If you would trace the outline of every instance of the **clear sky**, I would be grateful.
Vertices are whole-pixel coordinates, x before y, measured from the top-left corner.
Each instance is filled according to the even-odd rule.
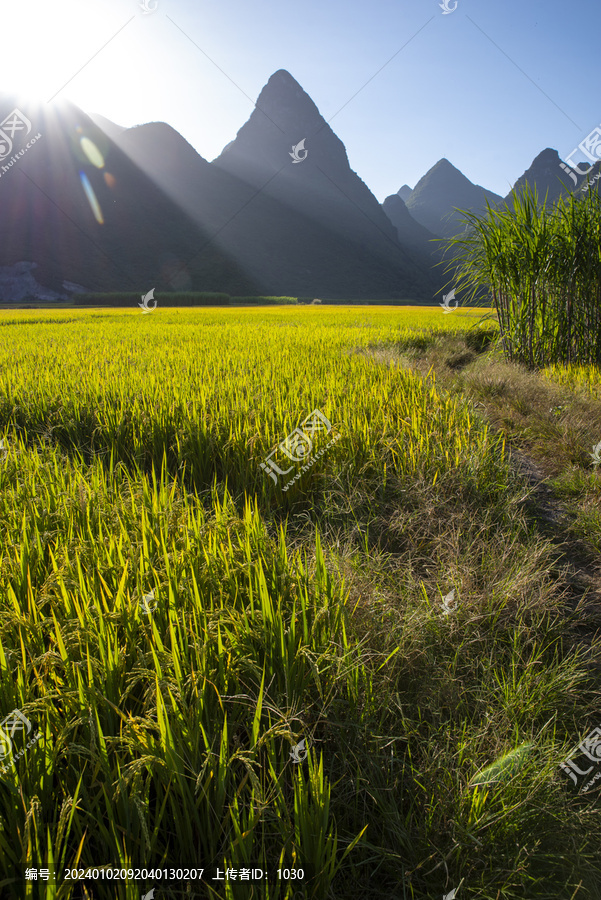
[[[256,0],[145,0],[154,11],[144,15],[139,0],[16,0],[3,4],[0,19],[3,37],[0,91],[17,90],[47,101],[56,94],[127,127],[150,121],[168,121],[208,160],[215,158],[247,119],[262,87],[277,68],[287,69],[308,93],[346,147],[351,165],[380,201],[406,183],[412,186],[440,157],[446,157],[473,181],[504,195],[542,149],[554,147],[564,159],[601,121],[599,54],[600,0],[582,0],[577,4],[556,0],[446,0],[453,12],[444,15],[439,0]]]

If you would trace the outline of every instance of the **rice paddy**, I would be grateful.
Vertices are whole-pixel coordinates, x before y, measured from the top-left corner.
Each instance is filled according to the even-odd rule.
[[[569,365],[556,364],[545,368],[542,373],[555,383],[566,386],[574,391],[588,395],[597,399],[601,398],[601,371],[598,367],[575,364]]]
[[[559,766],[582,737],[601,721],[598,712],[599,641],[579,644],[576,631],[586,618],[566,607],[551,544],[537,532],[523,505],[524,483],[512,467],[504,441],[470,400],[399,364],[401,351],[455,333],[477,335],[485,309],[323,307],[319,308],[193,309],[0,313],[0,719],[17,708],[42,735],[0,775],[0,893],[8,898],[138,898],[155,887],[156,896],[270,900],[441,897],[461,884],[457,898],[599,898],[601,821],[595,792],[576,797]],[[324,415],[337,439],[307,471],[289,457],[298,479],[287,493],[260,465],[315,409]],[[54,873],[47,881],[24,879],[30,866]],[[453,589],[456,602],[449,613],[442,600]],[[326,435],[315,434],[315,452],[325,447]],[[19,751],[26,738],[17,731],[12,740]]]

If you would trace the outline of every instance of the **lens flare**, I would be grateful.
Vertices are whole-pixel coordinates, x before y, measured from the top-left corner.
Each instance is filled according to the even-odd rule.
[[[102,212],[94,191],[85,173],[81,171],[79,172],[80,178],[85,193],[93,213],[96,219],[99,224],[104,224],[104,220]]]
[[[83,136],[80,139],[81,148],[91,164],[98,168],[103,168],[105,163],[103,155],[95,143],[87,137]]]

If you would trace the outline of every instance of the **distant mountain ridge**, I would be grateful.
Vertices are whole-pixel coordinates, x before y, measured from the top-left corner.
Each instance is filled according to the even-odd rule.
[[[186,289],[201,283],[206,290],[219,289],[238,294],[256,291],[257,286],[220,248],[213,246],[203,255],[202,251],[210,242],[210,235],[200,229],[86,114],[68,101],[56,106],[34,106],[22,111],[42,138],[21,156],[21,133],[14,135],[10,167],[0,179],[0,267],[23,262],[37,263],[36,281],[61,294],[65,280],[97,290]]]
[[[272,196],[284,200],[288,206],[301,213],[308,213],[337,231],[343,230],[350,236],[367,241],[382,253],[382,235],[396,242],[393,230],[375,198],[361,179],[351,169],[344,145],[321,116],[315,104],[288,72],[281,70],[272,75],[260,94],[255,109],[234,140],[227,145],[212,164]],[[289,153],[301,140],[305,141],[306,158],[301,163],[293,164]],[[366,217],[372,221],[375,227],[366,229]]]
[[[408,210],[414,219],[430,231],[441,237],[451,237],[462,230],[461,215],[455,209],[467,209],[478,214],[485,210],[487,201],[493,206],[501,202],[501,196],[473,183],[445,158],[436,163],[418,182],[405,202]]]
[[[471,182],[445,158],[438,161],[418,182],[412,191],[406,184],[395,194],[384,201],[383,207],[393,222],[401,213],[396,197],[404,200],[408,212],[417,222],[439,237],[449,238],[463,231],[462,216],[457,210],[467,210],[476,214],[484,214],[487,201],[493,209],[506,204],[511,207],[513,199],[527,184],[536,188],[541,203],[545,200],[550,207],[561,196],[567,196],[573,191],[579,195],[583,193],[587,178],[580,177],[576,185],[562,166],[558,151],[548,147],[536,156],[532,163],[516,181],[512,188],[504,198],[497,194]],[[601,163],[597,163],[588,176],[588,182],[601,170]]]
[[[415,221],[411,215],[406,205],[398,193],[386,198],[381,206],[396,229],[400,241],[412,250],[424,265],[434,265],[441,257],[441,245],[435,234]]]
[[[600,161],[593,164],[591,168],[584,177],[580,177],[576,185],[573,189],[574,194],[579,197],[583,197],[590,191],[599,192],[600,188],[601,174],[601,161]]]
[[[536,187],[540,202],[547,198],[547,206],[551,206],[560,196],[566,196],[571,192],[572,184],[568,175],[561,167],[561,160],[557,151],[546,147],[533,161],[529,168],[519,177],[504,200],[509,204],[513,195],[520,192],[526,184]]]
[[[210,164],[168,124],[153,123],[125,129],[98,115],[91,118],[72,104],[62,104],[60,117],[51,106],[29,112],[44,135],[43,144],[15,163],[13,173],[0,179],[0,205],[7,223],[13,210],[28,210],[8,232],[0,222],[0,266],[26,261],[37,263],[37,280],[59,292],[65,279],[99,290],[219,290],[234,294],[281,294],[345,299],[431,299],[440,278],[399,240],[395,229],[368,188],[350,167],[344,146],[328,126],[315,105],[290,74],[282,70],[270,77],[249,119],[218,158]],[[294,162],[292,148],[305,138],[307,150]]]
[[[0,145],[0,264],[5,294],[58,300],[82,284],[95,291],[212,290],[236,294],[280,294],[331,299],[387,299],[431,301],[448,280],[437,263],[443,254],[440,240],[462,231],[460,208],[483,213],[487,202],[494,206],[509,201],[525,183],[536,184],[541,200],[547,190],[549,202],[573,189],[583,192],[586,177],[574,188],[555,150],[545,149],[534,160],[505,199],[470,180],[443,157],[411,188],[406,184],[380,204],[351,166],[344,146],[304,90],[286,70],[279,70],[269,78],[251,115],[217,158],[209,163],[173,127],[157,121],[126,129],[97,114],[90,116],[69,102],[23,110],[42,138],[25,153],[18,132],[8,150]],[[1,94],[0,120],[16,105],[16,98]],[[597,163],[588,182],[601,170]]]

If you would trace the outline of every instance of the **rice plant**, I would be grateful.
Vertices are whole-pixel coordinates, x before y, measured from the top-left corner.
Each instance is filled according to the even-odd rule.
[[[601,368],[597,366],[574,364],[568,366],[561,364],[552,364],[543,370],[543,376],[556,383],[595,398],[601,398]]]
[[[155,887],[159,896],[274,900],[410,897],[414,900],[441,895],[452,877],[467,895],[547,898],[550,891],[598,878],[599,821],[567,800],[556,766],[596,706],[582,655],[562,640],[569,627],[551,576],[550,550],[532,533],[521,513],[522,486],[510,470],[503,445],[469,403],[396,364],[377,360],[378,349],[472,327],[482,311],[286,308],[72,312],[67,314],[11,313],[0,317],[0,715],[19,709],[42,735],[0,775],[0,892],[10,898],[136,898]],[[261,471],[260,461],[315,408],[322,410],[342,436],[286,494]],[[529,741],[536,745],[538,766],[529,759],[493,784],[470,789],[471,778]],[[57,869],[57,881],[47,884],[23,879],[26,867]],[[213,880],[216,872],[262,869],[261,880]],[[454,586],[461,603],[445,617],[439,601]],[[148,875],[109,881],[107,872],[116,868]],[[177,874],[191,868],[206,870],[201,880]],[[81,880],[65,877],[65,869],[84,871]],[[292,752],[304,741],[306,759]]]

